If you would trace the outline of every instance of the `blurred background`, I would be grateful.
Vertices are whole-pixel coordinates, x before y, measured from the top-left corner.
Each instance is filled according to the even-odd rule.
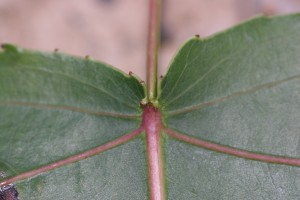
[[[80,56],[88,55],[93,59],[100,60],[112,65],[126,72],[132,71],[145,80],[145,61],[147,32],[148,0],[142,0],[20,0],[0,0],[0,43],[13,43],[21,47],[48,51],[52,51],[57,48],[60,52]],[[196,34],[205,37],[228,28],[246,19],[259,15],[275,15],[300,11],[300,0],[185,0],[163,0],[162,25],[162,42],[160,56],[160,75],[164,74],[172,58],[180,46],[189,38]]]

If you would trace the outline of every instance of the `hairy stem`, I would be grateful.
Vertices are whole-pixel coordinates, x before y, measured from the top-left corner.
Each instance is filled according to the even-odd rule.
[[[147,95],[148,101],[152,102],[156,99],[157,95],[157,73],[158,51],[159,47],[160,29],[160,4],[161,4],[160,0],[149,0],[149,23],[147,51]]]

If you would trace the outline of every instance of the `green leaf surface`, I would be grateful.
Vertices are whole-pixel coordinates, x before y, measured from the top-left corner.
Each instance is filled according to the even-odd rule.
[[[127,76],[104,64],[96,62],[54,53],[48,54],[19,49],[13,46],[6,45],[0,55],[0,164],[1,170],[5,171],[7,176],[19,174],[82,152],[108,142],[134,130],[140,125],[141,111],[139,103],[144,96],[143,89],[138,80],[131,76]],[[83,161],[55,170],[32,179],[18,184],[21,199],[112,199],[135,199],[146,199],[147,193],[147,183],[145,182],[147,171],[143,140],[139,139],[120,147]],[[10,172],[2,168],[10,166]],[[135,180],[129,183],[128,178]]]
[[[291,16],[255,19],[208,39],[195,38],[190,40],[183,46],[175,57],[168,72],[161,84],[162,89],[160,99],[166,126],[181,133],[207,141],[252,152],[298,158],[300,154],[300,111],[300,14]],[[300,195],[300,167],[295,167],[247,160],[222,153],[217,153],[170,139],[166,143],[166,163],[169,197],[171,199],[298,199]]]
[[[170,134],[168,130],[199,140],[253,153],[296,158],[300,158],[300,113],[300,14],[281,17],[267,18],[257,18],[207,39],[192,38],[182,47],[174,58],[166,75],[160,84],[158,103],[164,126],[159,126],[161,133],[167,198],[172,200],[191,199],[211,200],[220,199],[236,200],[297,199],[300,195],[300,168],[288,163],[284,164],[266,162],[237,157],[221,151],[217,152],[196,145]],[[154,123],[142,121],[142,109],[140,103],[144,97],[145,91],[139,80],[132,76],[128,76],[103,63],[55,53],[42,53],[21,49],[11,45],[4,45],[0,55],[0,177],[4,171],[6,177],[11,177],[67,158],[106,144],[142,127]],[[22,199],[134,199],[141,200],[150,198],[148,153],[146,134],[142,133],[132,140],[94,156],[17,182],[16,186]],[[154,112],[148,106],[148,115],[143,120],[158,120],[150,117]]]
[[[39,176],[35,177],[30,180],[17,184],[18,190],[22,199],[63,199],[99,199],[103,200],[118,199],[123,199],[144,200],[148,199],[147,190],[147,175],[146,160],[144,156],[144,142],[140,137],[128,143],[85,160],[50,171]]]

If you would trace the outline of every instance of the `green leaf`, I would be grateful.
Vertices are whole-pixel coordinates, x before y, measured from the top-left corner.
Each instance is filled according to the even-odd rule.
[[[4,51],[0,53],[0,171],[4,171],[9,176],[22,173],[82,152],[115,139],[134,130],[140,125],[141,111],[139,103],[144,96],[144,92],[140,82],[133,77],[125,75],[105,64],[54,53],[47,54],[20,49],[10,45],[4,45]],[[17,184],[21,199],[112,199],[142,199],[147,197],[147,183],[143,181],[147,178],[146,160],[144,152],[143,142],[140,138],[120,147],[72,165],[57,169]],[[12,172],[7,171],[4,166],[10,166]],[[129,182],[128,178],[134,181]]]
[[[151,163],[149,158],[153,152],[148,143],[152,128],[161,132],[161,139],[165,162],[163,168],[166,185],[161,185],[164,181],[158,182],[166,191],[168,199],[231,199],[297,199],[300,195],[300,147],[299,143],[300,77],[300,14],[281,17],[254,19],[227,31],[207,39],[192,38],[179,51],[172,62],[169,70],[160,85],[159,107],[160,113],[149,105],[144,106],[144,114],[140,103],[144,98],[145,90],[136,77],[125,75],[106,64],[55,53],[42,53],[21,49],[11,45],[4,45],[0,58],[0,179],[16,176],[43,166],[48,166],[75,155],[81,155],[97,147],[105,147],[105,151],[93,156],[90,154],[79,161],[52,170],[48,169],[37,175],[32,175],[15,183],[21,199],[149,199],[151,195]],[[106,148],[105,144],[117,143]],[[162,122],[157,121],[162,114]]]
[[[300,55],[300,14],[282,17],[268,18],[263,17],[255,19],[208,39],[195,38],[190,40],[183,46],[175,57],[168,72],[161,84],[162,89],[160,99],[166,126],[181,133],[210,142],[252,152],[297,158],[300,154],[300,122]],[[267,163],[240,158],[220,152],[214,152],[197,147],[169,138],[166,142],[166,174],[168,178],[169,199],[293,199],[297,199],[300,195],[300,167]]]

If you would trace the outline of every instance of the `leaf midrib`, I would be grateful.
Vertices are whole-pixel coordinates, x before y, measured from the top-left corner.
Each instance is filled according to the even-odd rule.
[[[169,128],[164,128],[164,130],[168,136],[169,136],[175,139],[189,144],[192,145],[215,152],[219,152],[218,153],[231,155],[239,158],[243,158],[249,160],[253,160],[261,162],[269,163],[286,165],[293,166],[300,166],[300,158],[288,156],[283,156],[264,153],[258,153],[254,151],[243,150],[241,149],[216,143],[217,142],[212,142],[193,137],[188,135]]]

